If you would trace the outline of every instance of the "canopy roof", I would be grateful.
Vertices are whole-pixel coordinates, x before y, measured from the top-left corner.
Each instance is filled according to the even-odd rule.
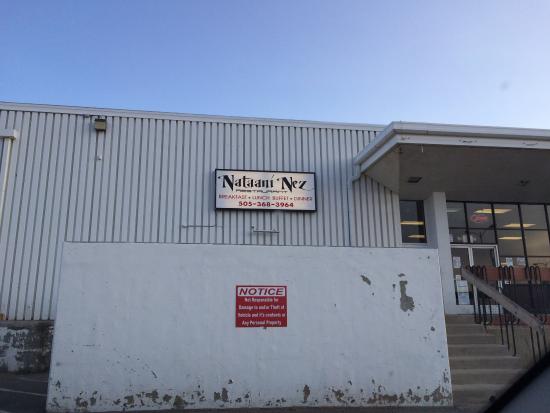
[[[419,123],[393,122],[377,135],[375,139],[356,156],[355,163],[359,166],[361,174],[365,173],[396,192],[404,199],[424,199],[434,192],[446,192],[447,199],[514,202],[550,202],[550,130]]]

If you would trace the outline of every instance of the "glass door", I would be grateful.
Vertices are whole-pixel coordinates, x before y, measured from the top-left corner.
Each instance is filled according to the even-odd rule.
[[[496,245],[453,245],[451,248],[453,273],[455,284],[455,290],[456,304],[460,306],[464,306],[464,313],[471,313],[473,310],[472,305],[475,301],[474,291],[471,285],[467,281],[462,279],[461,270],[462,266],[472,266],[477,265],[489,267],[496,267],[498,262],[498,250]]]

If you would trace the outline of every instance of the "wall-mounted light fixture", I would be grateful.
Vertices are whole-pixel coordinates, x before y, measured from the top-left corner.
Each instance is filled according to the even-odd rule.
[[[414,176],[412,176],[407,179],[408,184],[409,183],[411,183],[415,184],[421,181],[422,177]]]
[[[13,140],[17,139],[18,135],[18,130],[12,129],[0,129],[0,139],[8,139]]]
[[[94,121],[94,127],[97,132],[105,132],[107,128],[107,122],[105,118],[95,118]]]

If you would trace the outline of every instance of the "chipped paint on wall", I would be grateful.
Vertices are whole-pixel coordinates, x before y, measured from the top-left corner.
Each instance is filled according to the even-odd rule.
[[[406,289],[407,287],[408,281],[402,280],[400,282],[399,280],[400,290],[400,306],[401,310],[405,312],[414,310],[415,306],[413,297],[407,295]]]
[[[366,284],[371,285],[371,280],[367,277],[369,276],[363,275],[361,275],[361,278]]]
[[[239,407],[448,405],[452,402],[442,300],[433,300],[442,292],[435,250],[283,247],[225,246],[218,245],[82,244],[69,243],[65,246],[47,408],[53,412],[72,410],[84,412],[138,410],[234,408]],[[235,284],[288,285],[288,327],[279,329],[238,329],[234,327]],[[412,300],[405,312],[397,302],[401,295],[392,286],[406,281],[405,296]]]
[[[291,395],[267,398],[263,397],[261,392],[245,391],[230,392],[225,388],[218,392],[214,391],[211,397],[204,396],[205,391],[201,390],[176,392],[172,389],[162,395],[158,390],[143,391],[128,395],[112,400],[102,397],[97,390],[92,392],[82,390],[74,400],[74,410],[78,412],[99,411],[110,409],[114,406],[122,406],[124,410],[163,410],[187,408],[191,409],[212,408],[267,407],[284,407],[295,406],[299,404],[309,406],[428,406],[447,406],[452,404],[452,395],[449,387],[445,385],[447,381],[443,380],[434,390],[418,386],[399,393],[388,392],[386,386],[371,379],[371,383],[363,388],[358,389],[352,385],[339,388],[335,387],[315,388],[311,390],[307,384],[295,393],[303,393],[303,399],[300,403]],[[63,395],[63,386],[58,383],[55,387],[55,394],[51,398],[51,403],[48,408],[49,411],[58,411],[61,407],[60,402],[66,402],[69,398]]]

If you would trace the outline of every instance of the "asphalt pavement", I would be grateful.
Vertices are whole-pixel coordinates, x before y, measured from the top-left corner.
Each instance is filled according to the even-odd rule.
[[[30,374],[20,375],[0,373],[0,413],[43,413],[45,409],[48,376],[46,373],[42,374]]]

